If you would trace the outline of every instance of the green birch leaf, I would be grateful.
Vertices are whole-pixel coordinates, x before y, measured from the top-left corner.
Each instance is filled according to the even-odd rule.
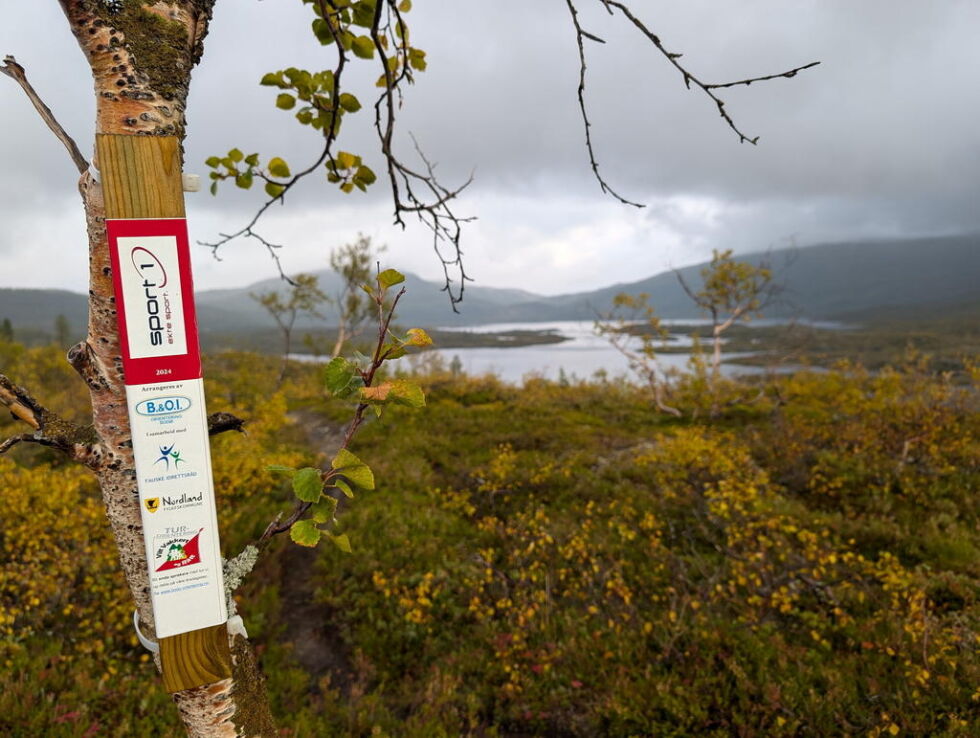
[[[302,501],[314,503],[319,500],[322,492],[323,484],[321,477],[321,473],[319,469],[309,467],[300,470],[295,474],[292,480],[293,489],[298,499]]]
[[[352,484],[363,489],[371,490],[375,488],[375,483],[373,471],[357,457],[346,449],[341,449],[331,463],[332,468],[345,477]]]
[[[335,158],[339,169],[345,170],[351,168],[357,164],[360,158],[350,152],[340,151]]]
[[[391,399],[398,404],[404,405],[415,408],[421,408],[425,406],[425,396],[423,390],[417,385],[407,380],[401,379],[393,381],[390,393]]]
[[[325,494],[319,501],[310,508],[313,521],[318,524],[326,523],[333,520],[338,504],[336,499]]]
[[[267,73],[261,78],[260,85],[265,86],[276,86],[281,88],[284,84],[284,82],[281,71],[273,73]]]
[[[355,55],[361,58],[368,59],[374,58],[375,46],[373,40],[368,36],[361,35],[353,39],[351,47]]]
[[[330,538],[339,549],[344,552],[350,554],[352,553],[352,548],[348,536],[345,534],[341,534],[335,536],[331,535]]]
[[[307,519],[298,521],[290,528],[290,537],[297,544],[308,547],[315,547],[319,541],[322,533],[313,520]]]
[[[355,376],[355,367],[346,359],[342,357],[336,357],[327,364],[325,371],[325,381],[326,389],[332,394],[337,395],[342,393],[349,388]]]
[[[368,167],[363,165],[358,168],[355,176],[358,180],[366,185],[372,185],[377,179],[375,173]]]
[[[377,280],[380,286],[385,289],[401,283],[405,281],[404,275],[394,269],[386,269],[378,275]]]
[[[391,343],[383,345],[382,354],[386,356],[386,360],[392,360],[400,358],[406,355],[406,350],[401,346]]]
[[[356,112],[362,108],[361,104],[356,96],[348,93],[342,93],[339,97],[340,106],[346,111],[352,113]]]
[[[271,175],[278,177],[285,178],[290,176],[290,170],[287,163],[281,157],[274,157],[269,162],[267,166]]]
[[[344,495],[350,499],[353,499],[355,495],[351,487],[345,480],[340,478],[335,478],[337,479],[332,480],[334,486],[342,491]]]

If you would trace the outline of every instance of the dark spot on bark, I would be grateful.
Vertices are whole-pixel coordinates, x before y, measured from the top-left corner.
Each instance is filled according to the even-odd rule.
[[[125,80],[121,79],[119,80],[117,80],[116,85],[120,87],[124,87],[126,83]]]

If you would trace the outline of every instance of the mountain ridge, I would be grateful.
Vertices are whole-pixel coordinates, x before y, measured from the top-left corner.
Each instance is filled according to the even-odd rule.
[[[782,289],[781,301],[766,308],[766,317],[801,317],[809,319],[860,319],[860,315],[909,314],[943,310],[944,306],[967,305],[977,297],[980,280],[980,233],[951,236],[835,242],[805,247],[735,255],[740,260],[757,264],[768,260]],[[468,285],[459,315],[452,312],[441,284],[406,273],[407,299],[403,300],[399,313],[400,322],[427,326],[459,327],[495,323],[593,319],[619,292],[648,293],[659,315],[666,318],[692,318],[700,315],[671,270],[633,282],[619,283],[585,291],[546,296],[518,289]],[[58,314],[68,317],[75,332],[84,328],[88,297],[66,290],[0,288],[0,320],[9,319],[17,331],[50,331]],[[200,291],[196,297],[202,335],[274,327],[273,321],[249,295],[283,287],[280,279],[265,279],[244,287]],[[339,291],[339,277],[327,269],[316,273],[325,292],[333,295]],[[690,284],[698,285],[704,262],[677,270]],[[332,322],[302,319],[296,327],[329,326]]]

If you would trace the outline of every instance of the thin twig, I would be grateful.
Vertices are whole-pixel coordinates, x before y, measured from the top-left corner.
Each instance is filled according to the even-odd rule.
[[[605,43],[602,39],[584,30],[580,23],[578,16],[578,11],[572,0],[565,0],[575,28],[579,57],[579,80],[577,93],[581,117],[584,125],[586,145],[592,171],[602,190],[624,204],[639,208],[645,206],[623,197],[608,184],[600,172],[591,136],[591,124],[588,114],[585,101],[586,79],[587,66],[584,45],[584,38],[600,43]]]
[[[18,63],[12,55],[7,55],[0,67],[0,71],[17,82],[21,87],[47,126],[64,145],[77,169],[80,175],[89,169],[89,163],[81,153],[76,143],[57,120],[51,110],[43,101],[27,79],[24,67]]]
[[[433,233],[433,249],[440,260],[444,273],[444,290],[448,294],[453,311],[458,312],[456,306],[462,301],[466,282],[471,281],[465,271],[460,244],[463,223],[471,222],[474,218],[457,216],[450,205],[473,181],[472,175],[461,185],[452,189],[443,186],[437,178],[434,165],[424,154],[415,137],[411,136],[417,154],[425,167],[425,173],[418,172],[404,164],[394,152],[392,143],[396,125],[395,110],[401,99],[401,83],[413,83],[409,53],[408,34],[396,0],[386,0],[376,6],[371,35],[380,60],[385,82],[384,90],[375,102],[375,127],[384,157],[394,205],[394,223],[405,228],[403,214],[412,213]],[[383,10],[389,15],[387,27],[391,26],[391,15],[401,32],[395,35],[402,40],[396,46],[399,61],[397,74],[392,71],[382,38],[381,22]],[[412,185],[419,185],[430,192],[431,199],[418,195]],[[454,291],[450,269],[456,269],[459,277],[459,289]],[[441,244],[447,244],[453,251],[448,256],[443,253]],[[400,195],[403,189],[405,199]]]
[[[740,143],[758,144],[759,136],[751,137],[739,129],[725,108],[725,102],[712,91],[714,90],[743,85],[749,86],[752,82],[795,77],[798,72],[817,66],[820,62],[812,62],[780,73],[723,83],[709,83],[703,82],[678,61],[683,54],[668,51],[658,36],[651,31],[641,20],[634,15],[628,6],[618,0],[601,0],[607,8],[616,8],[653,44],[682,75],[685,85],[689,90],[692,83],[703,91],[715,104],[721,116],[738,137]]]
[[[332,110],[331,125],[324,127],[324,146],[314,162],[306,168],[294,175],[287,182],[274,182],[283,188],[277,195],[268,199],[257,211],[246,225],[233,233],[221,233],[218,240],[211,242],[198,241],[199,245],[207,246],[216,260],[221,260],[218,251],[223,245],[237,238],[252,238],[264,245],[276,265],[280,278],[295,287],[294,281],[283,270],[278,251],[283,245],[270,242],[254,229],[272,205],[276,203],[285,204],[285,197],[299,182],[317,170],[328,160],[334,165],[332,149],[338,134],[339,104],[341,80],[348,58],[340,39],[339,32],[328,19],[330,14],[338,12],[333,0],[315,0],[334,40],[338,53],[337,63],[333,71]]]
[[[399,301],[406,291],[404,287],[395,296],[390,306],[385,310],[383,300],[383,292],[378,296],[379,316],[379,325],[378,338],[370,365],[367,369],[360,372],[365,388],[372,387],[378,371],[387,358],[388,352],[381,353]],[[297,501],[290,515],[283,522],[281,513],[273,520],[268,525],[256,543],[261,545],[276,535],[287,532],[312,507],[313,503]],[[337,452],[348,448],[364,418],[364,414],[370,405],[362,401],[358,405]],[[324,477],[325,483],[330,477]]]

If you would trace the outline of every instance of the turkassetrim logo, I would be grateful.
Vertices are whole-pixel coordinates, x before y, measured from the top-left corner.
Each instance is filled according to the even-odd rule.
[[[155,542],[154,570],[160,572],[184,567],[201,563],[200,546],[200,538],[203,528],[193,532],[187,530],[186,526],[182,526],[183,530],[155,537],[161,540]]]
[[[117,238],[130,359],[184,355],[188,351],[182,301],[177,241],[174,236],[126,237]]]

